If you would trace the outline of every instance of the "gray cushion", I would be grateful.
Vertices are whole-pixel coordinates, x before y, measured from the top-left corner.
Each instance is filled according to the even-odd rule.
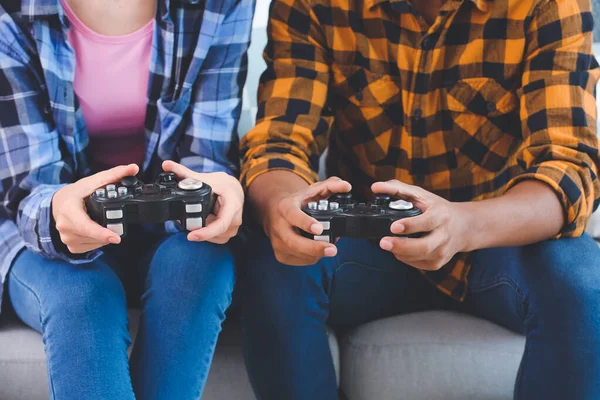
[[[3,315],[2,323],[0,323],[0,399],[21,400],[48,400],[48,386],[46,364],[44,349],[40,334],[8,316]],[[203,397],[203,400],[255,400],[248,380],[244,363],[240,338],[240,327],[238,318],[232,318],[226,322],[221,334]],[[337,371],[339,371],[339,352],[337,342],[333,334],[329,334],[330,344]],[[137,332],[139,312],[131,310],[130,315],[130,331],[133,339]]]
[[[480,319],[456,313],[431,311],[395,317],[373,322],[360,327],[349,334],[340,342],[342,367],[341,387],[349,400],[418,400],[511,399],[518,366],[524,350],[524,337]]]

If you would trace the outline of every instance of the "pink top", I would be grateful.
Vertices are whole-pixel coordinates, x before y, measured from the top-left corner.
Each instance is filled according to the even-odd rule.
[[[90,138],[90,147],[91,163],[94,170],[98,171],[124,164],[135,163],[142,166],[145,156],[145,122],[154,20],[135,32],[122,36],[107,36],[96,33],[89,28],[78,18],[65,0],[61,0],[64,11],[72,25],[68,35],[68,40],[75,51],[76,61],[74,88],[82,110]]]

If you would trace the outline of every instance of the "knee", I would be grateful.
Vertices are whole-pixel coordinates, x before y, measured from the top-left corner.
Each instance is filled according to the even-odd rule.
[[[573,239],[567,239],[542,243],[537,245],[532,255],[536,259],[530,259],[529,266],[529,294],[530,302],[549,320],[571,321],[579,324],[589,322],[597,321],[600,314],[600,256],[600,250],[594,241],[587,237]]]
[[[126,299],[124,289],[119,279],[107,265],[89,265],[65,266],[73,269],[72,273],[64,275],[51,286],[52,289],[40,294],[40,299],[43,325],[58,320],[62,326],[89,326],[95,323],[100,323],[104,326],[115,328],[122,327],[126,332],[127,328],[127,320]]]
[[[215,300],[226,308],[230,304],[235,280],[235,267],[232,254],[228,246],[214,244],[206,242],[188,242],[186,233],[180,233],[172,236],[162,243],[153,259],[148,278],[153,291],[161,297],[167,297],[182,305],[196,303],[200,301]]]

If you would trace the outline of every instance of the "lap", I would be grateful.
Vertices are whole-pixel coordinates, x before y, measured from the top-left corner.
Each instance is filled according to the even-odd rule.
[[[276,260],[268,238],[261,238],[254,243],[251,250],[250,263],[246,268],[244,282],[245,303],[258,312],[262,309],[269,314],[281,312],[288,313],[290,309],[301,307],[323,307],[327,313],[327,323],[339,331],[345,331],[353,327],[370,321],[403,313],[426,309],[433,303],[444,302],[443,295],[435,290],[418,271],[398,261],[389,253],[382,250],[375,244],[367,240],[343,238],[337,243],[338,255],[333,258],[323,258],[315,265],[298,267],[281,264]],[[298,301],[303,298],[307,301]]]
[[[272,304],[302,297],[317,299],[328,312],[328,323],[342,330],[380,318],[427,309],[452,309],[485,318],[518,332],[524,332],[524,323],[532,301],[541,306],[535,308],[537,312],[545,311],[555,304],[564,303],[562,312],[576,297],[587,304],[591,293],[600,287],[600,274],[597,268],[600,261],[600,249],[588,235],[579,238],[543,241],[529,246],[480,250],[473,254],[473,266],[469,276],[469,293],[464,305],[446,297],[429,284],[420,272],[398,261],[390,254],[369,241],[343,238],[338,243],[338,255],[332,259],[325,258],[315,265],[304,267],[292,267],[281,264],[276,260],[268,239],[264,238],[255,243],[245,283],[251,290],[245,295],[256,296],[252,303],[260,303],[266,308],[279,308]]]
[[[463,308],[466,312],[485,318],[518,332],[525,332],[525,322],[533,313],[540,314],[545,313],[559,315],[586,312],[589,306],[596,307],[595,294],[600,287],[600,249],[591,237],[585,235],[578,238],[551,240],[521,247],[485,249],[474,252],[472,268],[469,274],[469,292]]]
[[[100,258],[85,264],[72,264],[66,261],[47,259],[27,249],[23,250],[15,260],[8,275],[8,295],[13,307],[21,319],[36,330],[41,330],[41,314],[68,311],[86,307],[119,308],[123,310],[127,309],[126,291],[131,305],[137,306],[141,295],[152,284],[162,296],[177,298],[179,294],[196,292],[201,284],[207,285],[203,295],[211,296],[209,290],[233,291],[234,269],[232,255],[228,247],[206,243],[194,243],[187,241],[185,232],[164,236],[149,235],[126,238],[121,245],[108,247]]]

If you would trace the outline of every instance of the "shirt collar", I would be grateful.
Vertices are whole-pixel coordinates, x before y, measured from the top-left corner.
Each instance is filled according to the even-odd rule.
[[[60,9],[60,0],[23,0],[21,8],[22,15],[32,20],[39,18],[58,14]]]
[[[23,16],[27,17],[31,20],[60,14],[62,8],[60,4],[60,0],[22,0],[21,12]],[[188,4],[198,4],[200,0],[172,0],[170,1]],[[167,7],[170,0],[159,0],[167,3]]]
[[[480,11],[485,12],[489,11],[493,0],[447,0],[450,1],[470,1],[474,3]],[[408,0],[367,0],[366,2],[370,8],[385,2],[396,3],[404,3],[408,4]]]

